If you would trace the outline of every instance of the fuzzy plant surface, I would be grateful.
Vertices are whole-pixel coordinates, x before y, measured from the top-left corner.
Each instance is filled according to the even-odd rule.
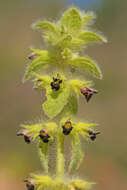
[[[25,71],[23,82],[30,80],[33,82],[33,87],[39,91],[45,91],[45,100],[42,104],[42,109],[43,109],[47,119],[40,119],[37,123],[29,124],[22,124],[20,130],[17,135],[19,136],[23,136],[26,143],[29,144],[34,141],[37,145],[38,151],[42,167],[42,174],[31,174],[29,178],[25,179],[26,187],[29,190],[87,190],[95,183],[86,181],[74,175],[75,171],[78,169],[83,159],[84,152],[83,152],[81,144],[81,138],[87,141],[94,141],[100,132],[95,130],[96,124],[83,121],[80,121],[74,117],[78,110],[78,101],[81,96],[84,96],[85,102],[88,103],[93,95],[98,93],[97,89],[92,88],[93,83],[90,81],[80,79],[80,74],[88,72],[90,74],[94,77],[101,79],[102,75],[101,71],[97,64],[90,58],[86,55],[84,55],[84,49],[89,45],[93,43],[98,43],[107,42],[104,36],[91,30],[91,25],[95,17],[94,13],[81,11],[73,6],[63,13],[61,19],[55,22],[45,21],[39,21],[33,25],[33,28],[38,29],[42,34],[45,44],[45,49],[37,49],[31,48],[31,53],[28,58],[29,62]],[[49,149],[53,144],[54,142],[56,146],[56,160],[56,170],[53,176],[51,174],[49,164]],[[66,137],[70,139],[71,155],[70,162],[65,172],[65,154],[64,156],[65,142]],[[75,72],[79,73],[75,79]]]

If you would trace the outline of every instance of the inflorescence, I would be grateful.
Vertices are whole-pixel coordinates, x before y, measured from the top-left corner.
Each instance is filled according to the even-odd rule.
[[[90,26],[95,17],[93,13],[80,11],[79,9],[73,7],[64,12],[60,20],[56,22],[44,21],[40,21],[34,24],[34,29],[39,29],[42,33],[46,44],[48,44],[47,49],[37,49],[31,48],[32,53],[30,54],[28,58],[30,62],[27,66],[24,77],[23,82],[31,79],[34,84],[34,89],[38,89],[40,91],[45,91],[46,100],[43,102],[42,107],[47,118],[45,123],[42,119],[35,124],[21,125],[22,129],[17,134],[17,136],[23,136],[26,143],[29,144],[32,142],[36,142],[43,170],[41,175],[31,174],[30,178],[25,180],[27,190],[49,190],[47,189],[56,190],[85,190],[90,188],[94,183],[89,182],[73,177],[67,179],[66,177],[64,163],[65,163],[64,152],[64,143],[66,138],[70,138],[71,148],[71,159],[66,173],[71,173],[78,169],[83,159],[83,152],[81,144],[81,137],[87,140],[94,141],[100,133],[93,128],[97,125],[94,123],[88,123],[84,121],[80,122],[74,117],[78,110],[78,101],[79,97],[84,96],[87,102],[89,102],[92,96],[98,93],[97,89],[92,88],[92,82],[85,80],[75,79],[75,70],[84,71],[99,79],[102,78],[101,70],[95,62],[87,56],[82,56],[85,48],[91,43],[106,42],[105,37],[92,31]],[[50,177],[49,158],[49,148],[54,142],[56,146],[56,171],[54,176]],[[46,68],[51,66],[52,74],[46,75]],[[65,72],[65,68],[69,69]],[[53,117],[55,121],[52,121]]]

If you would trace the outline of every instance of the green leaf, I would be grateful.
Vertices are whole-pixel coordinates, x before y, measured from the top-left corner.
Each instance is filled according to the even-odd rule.
[[[65,36],[58,41],[56,45],[61,47],[63,47],[61,48],[68,47],[71,42],[72,38],[72,36],[71,35],[67,35]]]
[[[92,21],[95,17],[95,15],[91,12],[86,14],[85,15],[83,19],[83,25],[86,26],[91,23],[89,22]]]
[[[92,42],[106,42],[106,39],[100,35],[90,31],[86,31],[82,33],[79,35],[79,38],[84,41],[85,44]]]
[[[68,29],[68,31],[72,32],[76,32],[75,33],[81,29],[82,25],[82,20],[81,16],[79,12],[76,8],[72,8],[68,10],[64,13],[64,14],[61,21],[64,26]]]
[[[78,105],[77,98],[73,95],[71,95],[68,100],[68,102],[65,106],[61,113],[58,115],[59,121],[64,117],[68,117],[69,115],[69,117],[75,115],[77,113],[78,109]]]
[[[70,89],[69,87],[65,85],[65,86],[62,87],[57,91],[52,90],[50,86],[49,88],[48,86],[47,91],[46,97],[47,95],[47,100],[42,106],[44,110],[44,111],[48,117],[49,116],[51,118],[55,117],[55,116],[61,112],[66,104],[67,104],[70,93]]]
[[[90,189],[91,186],[95,184],[96,183],[84,181],[79,179],[76,179],[71,182],[71,183],[76,189],[85,190]]]
[[[24,81],[29,79],[31,77],[31,73],[34,72],[40,71],[40,70],[50,64],[52,64],[50,55],[48,51],[44,50],[42,50],[41,53],[42,54],[38,56],[27,66],[24,77]]]
[[[77,98],[73,95],[72,94],[69,98],[68,103],[65,107],[64,110],[64,116],[76,115],[75,114],[77,113],[78,109],[78,105]]]
[[[73,38],[71,41],[71,43],[69,45],[70,48],[74,50],[77,49],[78,52],[81,48],[82,48],[84,43],[83,40],[82,40],[78,38]]]
[[[34,84],[34,88],[37,89],[38,88],[40,90],[44,90],[49,84],[50,86],[51,81],[52,81],[51,77],[50,77],[46,75],[45,76],[37,74],[38,73],[33,73],[30,75],[36,79],[33,79]]]
[[[81,50],[82,45],[83,47],[84,41],[83,40],[79,38],[73,37],[72,36],[68,34],[68,35],[65,36],[58,41],[56,45],[61,47],[62,48],[68,48],[73,50],[78,49],[78,52],[80,48]]]
[[[51,142],[54,138],[57,130],[57,126],[55,122],[49,122],[44,124],[42,121],[40,123],[29,125],[21,125],[22,129],[23,130],[19,130],[25,134],[28,134],[26,135],[31,136],[33,142],[34,141],[37,139],[38,139],[40,133],[40,129],[41,130],[43,129],[47,131],[51,138],[50,139]]]
[[[39,55],[42,56],[40,55],[44,56],[44,52],[47,50],[44,50],[38,49],[32,48],[29,49],[37,55]]]
[[[98,124],[92,123],[86,123],[80,122],[76,124],[73,130],[73,131],[79,135],[80,135],[85,138],[88,139],[89,137],[88,131],[93,129],[93,127],[94,127]]]
[[[47,84],[50,84],[51,80],[52,80],[51,77],[50,77],[46,75],[44,76],[45,75],[40,75],[36,73],[32,73],[32,77],[34,77],[38,80],[42,81]]]
[[[54,139],[56,135],[57,129],[58,128],[55,122],[50,122],[45,124],[45,128],[48,132],[50,136],[51,138],[52,136],[52,141]]]
[[[80,164],[83,159],[83,154],[81,146],[81,144],[80,140],[79,135],[72,130],[71,135],[72,150],[72,156],[71,161],[69,167],[69,172],[73,172],[74,170],[78,169],[78,168]]]
[[[41,21],[37,22],[34,26],[35,28],[40,29],[46,34],[52,33],[56,33],[56,28],[55,24],[52,23],[48,21]]]
[[[53,186],[54,182],[51,177],[47,176],[49,175],[41,176],[33,174],[31,174],[32,182],[33,180],[35,185],[36,183],[37,187],[36,189],[40,190],[45,188],[50,187],[51,188]]]
[[[50,43],[54,45],[57,43],[58,40],[59,42],[60,34],[58,27],[53,23],[48,21],[43,21],[41,22],[42,21],[38,22],[39,23],[35,24],[35,28],[40,29],[41,29],[44,35],[44,37],[48,43]]]
[[[86,86],[86,87],[90,87],[92,83],[90,82],[92,81],[86,81],[74,80],[70,80],[69,83],[72,89],[75,93],[77,96],[78,98],[81,93],[80,92],[81,87]]]
[[[32,137],[32,141],[35,141],[38,137],[39,133],[42,128],[42,124],[41,123],[37,123],[37,124],[28,125],[24,125],[24,124],[20,126],[24,129],[23,130],[24,134],[30,135]]]
[[[100,79],[102,78],[102,74],[99,68],[94,62],[94,61],[89,58],[85,57],[76,57],[78,58],[73,58],[69,63],[69,64],[80,68],[84,70],[85,70],[90,73],[94,76]]]

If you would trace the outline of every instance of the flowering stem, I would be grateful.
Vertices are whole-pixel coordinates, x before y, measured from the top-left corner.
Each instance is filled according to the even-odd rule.
[[[39,145],[38,151],[39,153],[41,164],[45,174],[48,174],[48,155],[47,157],[48,153],[48,144],[45,144],[40,142]]]
[[[32,125],[22,125],[23,129],[16,135],[23,136],[26,143],[29,144],[34,141],[38,143],[38,150],[44,175],[38,175],[32,174],[30,179],[25,179],[27,190],[39,190],[43,189],[62,190],[87,190],[93,184],[79,179],[68,178],[66,181],[64,178],[64,165],[65,161],[64,154],[64,139],[71,137],[71,143],[72,155],[69,167],[69,174],[76,170],[77,170],[83,158],[83,154],[81,146],[80,136],[94,141],[100,132],[95,132],[91,127],[97,126],[94,124],[89,124],[81,122],[74,122],[70,119],[78,112],[78,99],[80,95],[84,96],[87,102],[90,100],[93,95],[97,93],[97,90],[90,88],[92,82],[88,81],[82,81],[77,79],[73,79],[72,75],[76,68],[82,71],[87,71],[95,77],[101,80],[102,76],[101,71],[94,61],[87,57],[82,55],[85,46],[97,42],[106,42],[105,38],[99,34],[88,30],[89,22],[90,20],[94,19],[94,14],[84,12],[74,7],[72,7],[63,13],[61,20],[57,22],[43,21],[35,22],[34,28],[42,30],[45,41],[47,42],[46,49],[37,49],[31,48],[32,54],[28,57],[30,61],[26,69],[23,82],[24,82],[30,79],[34,82],[34,88],[40,91],[46,90],[46,100],[42,105],[45,114],[48,116],[49,120],[45,122],[41,120],[37,123]],[[49,177],[48,169],[48,148],[56,138],[56,163],[56,179]],[[52,72],[47,75],[43,75],[39,74],[41,70],[48,66],[52,68]],[[50,121],[54,118],[55,122]],[[66,73],[67,77],[64,77]]]
[[[64,174],[64,136],[59,133],[57,135],[57,175],[58,177],[62,177]]]

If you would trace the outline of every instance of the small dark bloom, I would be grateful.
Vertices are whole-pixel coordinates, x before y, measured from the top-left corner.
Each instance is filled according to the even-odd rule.
[[[89,135],[91,140],[94,141],[95,140],[97,135],[101,133],[99,132],[88,131]]]
[[[63,81],[57,78],[53,78],[53,82],[51,82],[51,88],[56,91],[60,89],[60,85],[62,82]]]
[[[82,190],[80,188],[76,187],[75,186],[75,190]]]
[[[31,137],[22,132],[18,132],[17,135],[18,136],[24,136],[24,139],[27,144],[30,144],[31,142]]]
[[[93,94],[97,94],[99,92],[95,89],[84,87],[83,86],[80,90],[81,92],[85,97],[87,102],[89,102],[89,101],[91,98]]]
[[[33,53],[30,54],[28,58],[29,59],[33,61],[37,56],[37,54],[33,52]]]
[[[30,144],[31,143],[31,139],[30,136],[24,135],[24,139],[27,144]]]
[[[71,133],[73,126],[72,128],[72,123],[70,121],[66,121],[68,122],[64,122],[66,123],[62,126],[64,135],[66,135],[70,134],[70,131]]]
[[[45,130],[41,130],[40,133],[39,137],[43,140],[44,143],[48,143],[49,141],[50,136],[47,134]]]
[[[26,188],[29,190],[34,190],[34,185],[32,184],[31,183],[29,180],[24,180],[25,183],[26,181]]]

